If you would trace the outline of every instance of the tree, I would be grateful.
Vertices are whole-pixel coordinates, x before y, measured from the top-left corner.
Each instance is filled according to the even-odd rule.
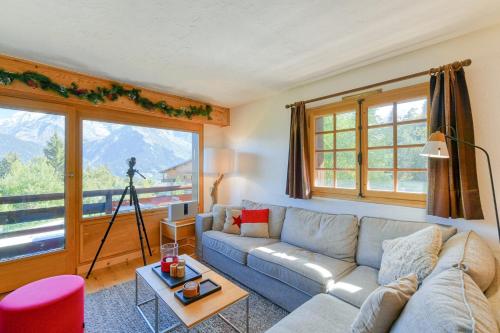
[[[17,161],[19,161],[19,158],[16,153],[10,152],[4,157],[0,160],[0,179],[5,178],[10,171],[12,167],[13,164]]]
[[[124,178],[113,175],[111,171],[105,166],[101,165],[93,168],[89,167],[84,169],[83,176],[83,190],[115,189],[124,188],[127,184]]]
[[[64,173],[65,161],[65,151],[63,142],[55,132],[49,140],[46,146],[43,151],[46,157],[49,164],[53,167],[55,172],[59,177],[63,177]]]
[[[57,176],[54,172],[54,170],[45,157],[34,158],[25,165],[21,160],[17,160],[12,164],[9,172],[5,177],[0,179],[0,196],[21,195],[49,193],[60,193],[64,192],[64,180]],[[42,202],[21,203],[12,205],[0,205],[0,211],[7,211],[19,209],[48,207],[51,205],[56,205],[56,203],[48,201]],[[61,200],[61,205],[64,203]]]

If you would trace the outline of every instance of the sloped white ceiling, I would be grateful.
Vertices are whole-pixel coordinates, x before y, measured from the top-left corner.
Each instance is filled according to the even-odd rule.
[[[57,0],[0,0],[0,53],[16,56],[164,91],[196,98],[230,107],[242,104],[347,68],[352,68],[440,41],[500,22],[500,0],[357,0],[353,1],[325,0],[308,1],[252,0],[204,0],[196,1],[176,0],[93,0],[79,1]]]

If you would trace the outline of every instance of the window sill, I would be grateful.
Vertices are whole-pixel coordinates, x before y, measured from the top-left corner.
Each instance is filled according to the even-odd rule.
[[[413,200],[393,198],[387,198],[377,197],[369,195],[363,197],[359,197],[358,195],[347,194],[333,193],[315,190],[312,194],[313,197],[327,198],[332,199],[370,203],[401,206],[407,207],[418,208],[426,208],[426,201],[420,200]]]

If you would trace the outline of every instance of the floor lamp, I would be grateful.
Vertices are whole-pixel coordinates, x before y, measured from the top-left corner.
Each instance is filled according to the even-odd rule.
[[[204,173],[208,175],[215,175],[216,177],[213,184],[210,189],[210,194],[212,201],[210,210],[211,212],[213,207],[218,201],[218,187],[223,178],[225,174],[233,171],[234,165],[234,154],[232,150],[223,148],[206,148],[204,152]]]
[[[493,177],[489,153],[483,148],[472,143],[458,139],[454,133],[455,136],[446,135],[438,130],[431,134],[420,155],[430,158],[449,158],[449,153],[447,148],[446,139],[462,144],[473,147],[482,151],[486,155],[489,172],[495,212],[496,218],[497,229],[499,241],[500,241],[500,224]],[[455,133],[454,128],[450,127],[451,131]]]

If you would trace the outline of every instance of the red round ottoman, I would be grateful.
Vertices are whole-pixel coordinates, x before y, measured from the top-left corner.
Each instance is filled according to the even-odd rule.
[[[80,276],[72,275],[62,275],[44,279],[25,285],[7,295],[0,303],[0,332],[3,333],[60,333],[81,333],[84,329],[84,280]]]

